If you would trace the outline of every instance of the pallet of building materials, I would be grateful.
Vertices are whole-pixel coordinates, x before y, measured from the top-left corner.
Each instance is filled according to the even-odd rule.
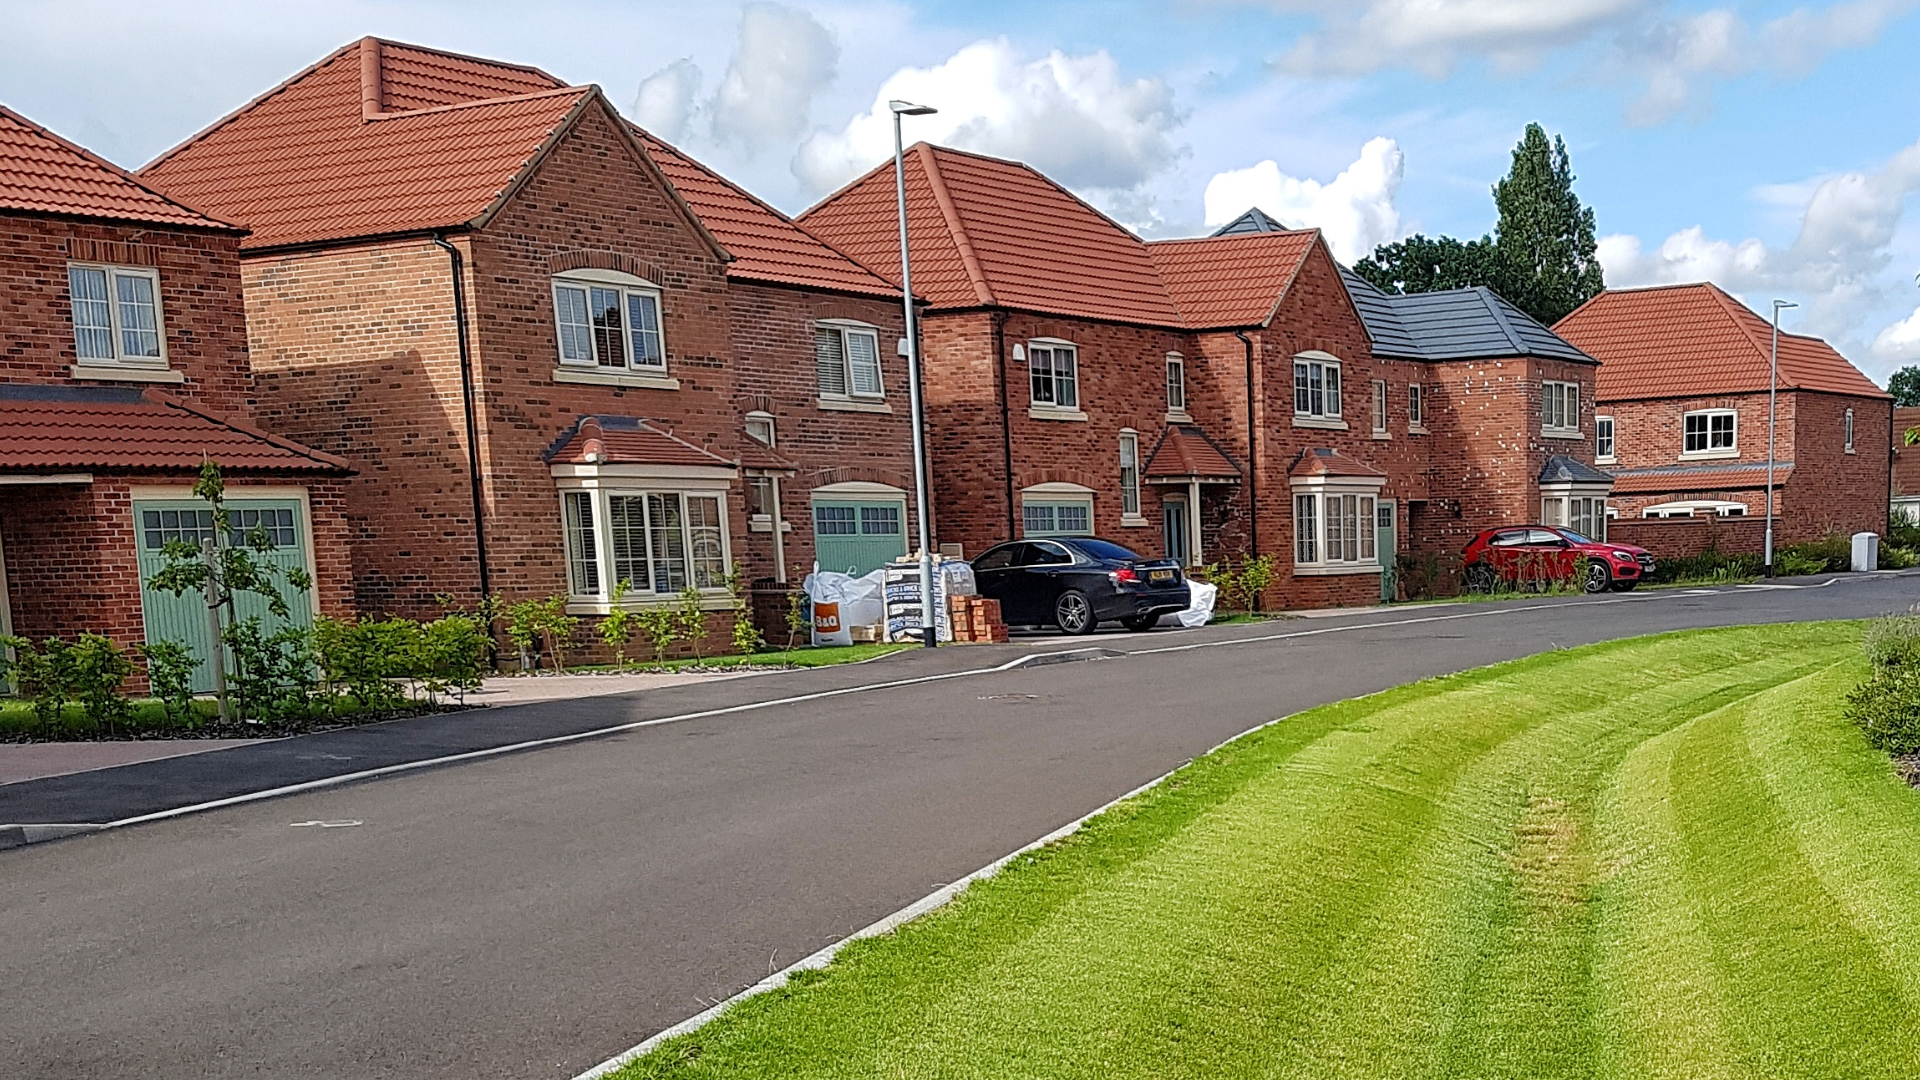
[[[1004,642],[1008,640],[1008,631],[1004,622],[999,601],[977,596],[953,596],[948,600],[955,641],[977,643]]]
[[[905,558],[885,566],[883,579],[886,610],[886,641],[923,641],[923,615],[920,592],[919,565],[913,558]],[[932,565],[934,626],[937,641],[954,641],[954,629],[949,610],[949,596],[973,593],[974,581],[970,565],[960,560],[937,556]]]

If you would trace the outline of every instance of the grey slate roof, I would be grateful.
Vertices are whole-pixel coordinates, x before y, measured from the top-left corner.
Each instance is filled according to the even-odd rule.
[[[1585,484],[1612,483],[1615,477],[1566,455],[1553,455],[1547,460],[1538,480],[1539,484]]]
[[[1341,275],[1379,356],[1434,361],[1514,356],[1534,356],[1595,364],[1599,363],[1484,286],[1408,295],[1387,294],[1343,265]]]
[[[1289,231],[1287,226],[1277,221],[1255,206],[1233,221],[1215,231],[1212,235],[1216,237],[1236,234]]]

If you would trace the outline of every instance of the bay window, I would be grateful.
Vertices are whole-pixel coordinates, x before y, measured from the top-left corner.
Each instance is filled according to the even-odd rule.
[[[646,490],[602,487],[561,492],[569,587],[573,601],[591,603],[609,603],[615,583],[626,581],[631,601],[676,597],[689,586],[702,593],[724,593],[730,565],[723,490]]]
[[[582,270],[555,275],[552,285],[560,363],[563,370],[570,368],[663,375],[666,367],[661,318],[661,290],[634,275],[614,271]]]
[[[1541,522],[1546,525],[1563,528],[1593,540],[1604,540],[1607,514],[1606,499],[1603,495],[1550,494],[1543,497],[1541,503]]]
[[[1307,574],[1376,573],[1381,570],[1377,541],[1379,489],[1375,484],[1303,487],[1297,482],[1294,496],[1295,572]]]

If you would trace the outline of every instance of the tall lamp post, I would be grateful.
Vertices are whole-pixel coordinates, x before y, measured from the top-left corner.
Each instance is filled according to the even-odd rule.
[[[1774,516],[1775,440],[1777,406],[1778,354],[1780,313],[1783,309],[1797,307],[1796,303],[1777,299],[1772,302],[1772,335],[1769,390],[1769,428],[1767,462],[1765,542],[1764,557],[1764,572],[1767,577],[1773,577],[1774,531]]]
[[[923,645],[929,648],[937,646],[937,622],[932,584],[932,557],[929,546],[928,476],[925,449],[919,347],[911,281],[907,214],[905,198],[902,117],[934,114],[937,109],[893,99],[888,105],[892,113],[895,139],[895,165],[905,332],[908,352],[910,407],[918,523],[919,565]]]

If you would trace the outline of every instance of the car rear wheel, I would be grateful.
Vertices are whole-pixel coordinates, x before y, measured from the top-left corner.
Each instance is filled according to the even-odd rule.
[[[1093,632],[1097,625],[1090,602],[1084,593],[1077,590],[1067,590],[1056,600],[1055,623],[1064,634],[1083,635]]]
[[[1607,566],[1597,560],[1593,560],[1588,563],[1584,585],[1585,593],[1605,593],[1612,585],[1611,573]]]
[[[1467,567],[1465,571],[1465,582],[1468,590],[1477,593],[1492,593],[1494,585],[1494,570],[1485,563],[1476,563]]]
[[[1152,629],[1158,624],[1160,616],[1156,614],[1144,614],[1121,619],[1122,624],[1127,630],[1135,632],[1144,632]]]

